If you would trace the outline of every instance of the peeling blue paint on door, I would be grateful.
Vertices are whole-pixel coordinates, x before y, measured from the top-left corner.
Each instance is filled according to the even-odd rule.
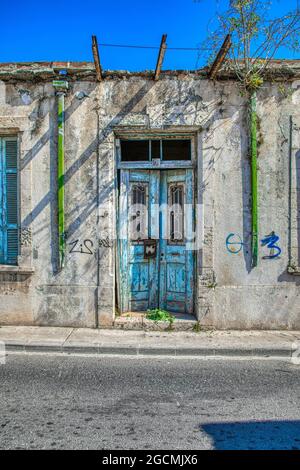
[[[185,215],[185,206],[193,204],[193,174],[192,170],[170,170],[161,172],[161,205],[167,204],[169,209],[167,214],[161,211],[160,216],[160,283],[159,288],[160,296],[159,307],[174,312],[180,312],[193,313],[194,260],[193,251],[187,249],[186,245],[187,241],[186,239],[187,233],[191,233],[192,229],[188,224],[193,224],[193,220],[189,220]],[[180,199],[183,205],[182,212],[179,216],[183,220],[177,222],[178,226],[176,232],[172,234],[172,198],[177,190],[175,198]]]
[[[120,281],[121,299],[121,311],[145,311],[150,308],[155,308],[159,307],[170,311],[192,313],[193,309],[194,275],[194,252],[186,248],[187,241],[186,236],[192,230],[194,222],[185,216],[185,205],[193,206],[194,193],[193,188],[193,171],[188,168],[178,170],[121,170],[119,216]],[[157,239],[156,257],[152,258],[144,258],[144,239]],[[139,204],[148,209],[144,213]]]

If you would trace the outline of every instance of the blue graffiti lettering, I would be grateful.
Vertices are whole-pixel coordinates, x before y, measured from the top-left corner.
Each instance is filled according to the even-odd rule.
[[[226,241],[226,247],[228,252],[233,254],[237,254],[242,250],[243,244],[241,237],[237,234],[231,233],[227,236]]]
[[[279,236],[275,234],[273,230],[270,234],[265,236],[261,241],[261,246],[268,246],[266,247],[270,249],[270,254],[262,257],[264,258],[262,259],[271,259],[278,258],[280,255],[282,250],[281,249],[277,244],[279,240]]]

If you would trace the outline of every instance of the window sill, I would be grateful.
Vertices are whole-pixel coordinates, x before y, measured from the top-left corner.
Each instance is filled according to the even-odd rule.
[[[7,273],[26,274],[30,274],[34,273],[34,268],[30,266],[23,266],[5,265],[0,265],[0,273]]]

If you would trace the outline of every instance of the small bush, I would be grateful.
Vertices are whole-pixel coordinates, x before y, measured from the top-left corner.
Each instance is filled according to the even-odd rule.
[[[247,89],[251,91],[255,91],[263,85],[263,78],[256,72],[254,72],[250,74],[250,76],[246,78],[245,83]]]

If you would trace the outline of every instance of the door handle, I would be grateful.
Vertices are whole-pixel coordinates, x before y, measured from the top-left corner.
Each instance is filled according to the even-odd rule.
[[[145,239],[144,241],[143,239],[144,247],[144,259],[155,258],[156,258],[157,254],[157,240],[153,239]]]

